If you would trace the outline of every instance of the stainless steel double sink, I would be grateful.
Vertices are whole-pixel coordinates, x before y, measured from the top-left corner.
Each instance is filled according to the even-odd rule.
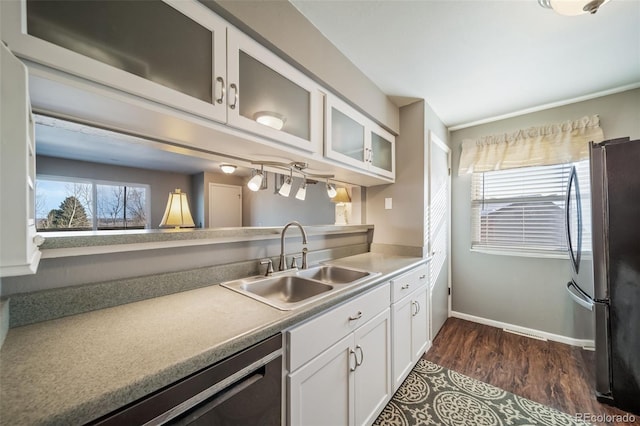
[[[296,269],[275,273],[271,276],[257,276],[221,283],[225,287],[281,310],[292,310],[313,302],[321,298],[326,297],[340,290],[360,283],[367,279],[380,274],[375,272],[371,272],[342,267],[327,265],[320,265],[307,269],[300,270]]]

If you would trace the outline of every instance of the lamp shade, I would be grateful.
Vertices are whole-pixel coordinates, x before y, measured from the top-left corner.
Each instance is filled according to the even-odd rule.
[[[306,197],[306,193],[307,185],[306,180],[304,180],[302,185],[299,188],[297,192],[295,197],[296,199],[304,201]]]
[[[335,203],[344,203],[351,202],[351,199],[346,189],[347,188],[337,188],[336,190],[336,194],[335,196],[331,198],[331,201]]]
[[[167,206],[160,224],[160,227],[173,227],[177,228],[186,227],[195,227],[195,225],[189,207],[186,193],[182,193],[180,189],[175,189],[175,191],[170,193],[168,199]]]

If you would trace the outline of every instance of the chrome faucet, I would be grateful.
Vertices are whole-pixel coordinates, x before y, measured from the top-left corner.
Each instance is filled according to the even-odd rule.
[[[287,229],[292,225],[297,226],[300,230],[302,234],[302,241],[303,245],[302,254],[302,264],[301,268],[306,270],[307,266],[307,256],[308,250],[306,246],[307,242],[307,236],[306,232],[303,227],[298,221],[293,221],[286,224],[283,229],[281,233],[281,250],[278,270],[282,271],[287,269],[285,257],[285,244],[284,240]]]

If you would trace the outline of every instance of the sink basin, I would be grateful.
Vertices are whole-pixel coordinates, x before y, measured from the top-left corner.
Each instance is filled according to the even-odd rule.
[[[270,278],[255,282],[249,282],[241,284],[239,288],[247,292],[272,300],[278,300],[285,303],[295,303],[330,290],[334,287],[329,285],[309,280],[296,276],[282,276]]]
[[[222,286],[281,310],[292,310],[310,303],[379,274],[375,273],[328,265],[321,265],[299,271],[295,269],[276,273],[272,276],[257,276],[221,283]]]
[[[299,271],[298,276],[315,280],[330,284],[343,284],[350,283],[371,275],[369,272],[357,271],[359,270],[346,269],[341,267],[326,265],[322,265],[313,268]]]
[[[245,295],[282,310],[290,310],[300,306],[305,303],[309,303],[325,294],[333,289],[333,286],[324,283],[293,275],[281,275],[283,276],[265,277],[256,277],[223,283],[220,284],[225,287]]]

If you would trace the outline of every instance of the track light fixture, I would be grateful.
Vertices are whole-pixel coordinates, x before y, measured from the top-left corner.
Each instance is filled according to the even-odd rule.
[[[255,192],[259,190],[262,186],[262,184],[264,176],[264,168],[262,165],[260,171],[256,171],[256,174],[251,178],[247,184],[247,185],[250,190]]]

